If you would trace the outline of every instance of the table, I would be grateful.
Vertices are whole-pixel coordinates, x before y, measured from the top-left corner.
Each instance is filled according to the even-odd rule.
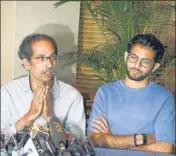
[[[96,154],[96,156],[176,156],[172,154],[153,153],[151,152],[144,152],[140,151],[128,150],[112,149],[99,148],[95,148]],[[6,152],[2,152],[1,150],[0,155],[1,156],[7,156]],[[13,153],[12,156],[20,156],[16,153]]]
[[[95,148],[96,154],[96,156],[176,156],[172,154],[169,154],[157,153],[149,152],[144,152],[140,151],[128,150],[112,149],[99,148]]]

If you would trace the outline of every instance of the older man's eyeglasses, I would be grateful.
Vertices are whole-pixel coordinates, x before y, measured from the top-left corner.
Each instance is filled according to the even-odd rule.
[[[141,58],[140,62],[140,66],[141,65],[145,68],[149,68],[150,67],[154,64],[154,60],[152,60],[145,58]],[[128,61],[132,63],[136,63],[138,61],[140,57],[133,53],[129,53],[127,59]]]
[[[50,56],[46,57],[42,55],[41,56],[31,57],[32,59],[36,59],[37,60],[41,63],[43,63],[47,61],[48,60],[52,61],[52,62],[57,60],[57,54],[53,54]]]

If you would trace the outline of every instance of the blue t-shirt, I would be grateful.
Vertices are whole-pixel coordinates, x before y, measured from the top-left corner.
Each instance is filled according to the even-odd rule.
[[[98,118],[100,116],[104,116],[108,122],[112,135],[132,135],[136,133],[155,134],[156,140],[158,142],[164,142],[175,143],[175,116],[174,99],[172,93],[163,87],[152,82],[150,82],[146,87],[138,89],[130,88],[126,86],[122,80],[120,80],[113,83],[107,84],[100,87],[96,94],[92,108],[92,111],[89,119],[88,126],[88,133],[92,132],[91,131],[91,123],[94,118]]]

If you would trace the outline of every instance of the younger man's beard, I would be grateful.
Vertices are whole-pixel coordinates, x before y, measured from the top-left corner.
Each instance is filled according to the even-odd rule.
[[[147,78],[150,74],[153,68],[149,71],[145,73],[138,77],[132,77],[134,76],[130,75],[130,71],[126,66],[126,71],[127,75],[129,78],[130,79],[136,81],[141,81]],[[136,68],[136,70],[137,70],[137,69]]]

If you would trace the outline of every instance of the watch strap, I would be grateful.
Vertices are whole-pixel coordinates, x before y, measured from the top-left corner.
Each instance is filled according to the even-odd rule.
[[[146,134],[142,134],[143,136],[143,145],[147,145],[147,135]]]

